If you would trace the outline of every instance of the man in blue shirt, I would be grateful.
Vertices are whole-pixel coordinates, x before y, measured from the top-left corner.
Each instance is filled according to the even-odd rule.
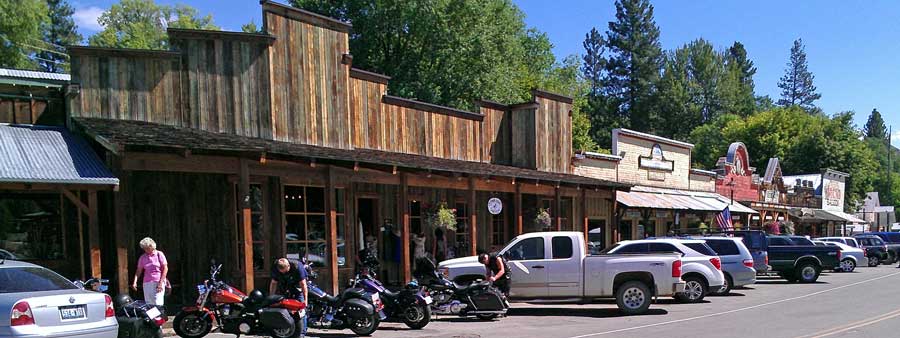
[[[292,296],[296,297],[299,301],[303,302],[307,299],[308,293],[307,280],[308,276],[305,268],[285,258],[281,258],[276,261],[271,274],[271,279],[269,289],[269,294],[274,294],[279,293],[288,297]],[[305,315],[302,319],[302,327],[301,332],[302,336],[306,336],[307,326],[307,319]],[[302,290],[302,294],[297,294],[296,289]]]

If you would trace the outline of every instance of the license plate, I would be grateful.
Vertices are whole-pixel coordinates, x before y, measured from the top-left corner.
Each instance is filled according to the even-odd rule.
[[[151,319],[154,319],[160,316],[161,314],[160,310],[159,309],[155,307],[152,307],[146,311],[147,316]]]
[[[59,308],[60,314],[62,320],[71,320],[84,319],[86,318],[85,313],[85,305],[76,305],[74,306],[67,306]]]
[[[434,301],[433,300],[431,296],[428,296],[424,297],[424,299],[426,304],[430,304]]]

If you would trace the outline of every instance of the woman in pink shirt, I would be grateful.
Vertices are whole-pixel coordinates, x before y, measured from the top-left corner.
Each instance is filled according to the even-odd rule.
[[[164,298],[168,269],[166,258],[162,251],[156,250],[156,244],[153,239],[146,237],[139,242],[140,246],[144,253],[140,257],[137,264],[137,269],[131,286],[133,290],[137,290],[137,281],[143,272],[143,284],[142,284],[145,300],[148,304],[160,306],[164,306]]]

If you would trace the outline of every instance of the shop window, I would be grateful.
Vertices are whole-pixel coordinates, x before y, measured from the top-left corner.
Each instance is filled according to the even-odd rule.
[[[463,202],[457,202],[455,204],[457,224],[457,228],[455,232],[454,255],[450,255],[455,257],[462,256],[467,256],[469,248],[469,244],[468,212],[467,203]]]
[[[268,271],[269,259],[266,235],[268,232],[263,217],[265,206],[263,187],[261,184],[250,184],[249,199],[251,214],[251,228],[253,259],[253,269],[256,271]],[[239,230],[243,222],[242,208],[243,208],[239,185],[234,185],[234,193],[236,205],[236,223]]]
[[[491,244],[494,246],[500,246],[506,243],[505,237],[506,229],[506,218],[502,212],[496,215],[491,215],[491,225],[492,229],[491,240]]]
[[[313,267],[326,267],[327,263],[326,222],[326,217],[324,205],[325,196],[323,188],[302,186],[284,185],[284,206],[285,242],[287,258],[298,260],[305,258],[310,262]]]
[[[35,260],[58,260],[66,258],[65,234],[62,223],[60,194],[0,194],[0,259]]]
[[[619,241],[626,240],[632,240],[632,220],[621,220],[618,225]]]

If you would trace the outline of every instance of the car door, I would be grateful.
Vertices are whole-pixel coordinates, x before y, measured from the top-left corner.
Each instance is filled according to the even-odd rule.
[[[511,274],[511,286],[510,295],[519,298],[533,298],[546,297],[548,294],[548,272],[547,265],[548,261],[545,248],[548,246],[543,237],[532,237],[523,239],[511,246],[504,254],[509,263]]]
[[[581,255],[577,252],[576,247],[575,238],[571,236],[553,236],[550,240],[550,259],[545,266],[548,271],[548,296],[553,297],[567,297],[580,296],[582,292],[582,268]]]

